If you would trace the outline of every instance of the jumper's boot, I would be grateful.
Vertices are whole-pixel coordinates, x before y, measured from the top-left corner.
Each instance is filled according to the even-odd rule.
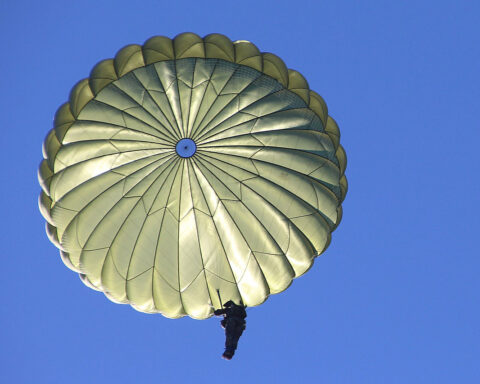
[[[224,358],[226,360],[231,360],[234,354],[234,351],[227,350],[223,353],[222,358]]]

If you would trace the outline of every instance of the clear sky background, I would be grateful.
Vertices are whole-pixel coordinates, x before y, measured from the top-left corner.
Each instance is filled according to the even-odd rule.
[[[476,383],[480,382],[479,230],[480,52],[480,1],[310,1],[118,1],[40,1],[0,0],[0,54],[1,232],[0,383],[206,383],[228,378],[229,383]],[[274,53],[307,78],[311,87],[325,98],[331,115],[338,121],[348,158],[349,193],[344,203],[344,217],[327,251],[316,261],[314,267],[285,292],[248,311],[247,329],[240,341],[238,353],[230,363],[220,359],[225,339],[217,319],[198,321],[187,318],[176,320],[137,312],[128,306],[115,304],[86,286],[62,262],[55,247],[48,241],[36,202],[40,190],[36,174],[42,156],[40,148],[58,106],[66,101],[71,87],[102,59],[112,57],[124,44],[142,43],[154,34],[172,37],[187,30],[203,36],[215,32],[256,43],[260,50]]]

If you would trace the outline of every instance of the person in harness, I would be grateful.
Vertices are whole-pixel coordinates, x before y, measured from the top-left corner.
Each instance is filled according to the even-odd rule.
[[[215,310],[214,313],[217,317],[222,315],[225,317],[221,321],[221,325],[225,330],[226,339],[225,346],[225,351],[222,356],[225,360],[231,360],[236,350],[239,339],[246,327],[246,323],[245,319],[247,316],[245,309],[242,303],[239,305],[235,304],[231,299],[224,304],[224,308]]]

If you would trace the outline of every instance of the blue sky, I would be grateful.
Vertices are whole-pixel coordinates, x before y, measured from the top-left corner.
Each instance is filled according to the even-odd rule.
[[[2,261],[0,330],[0,381],[16,383],[169,383],[212,382],[227,376],[231,383],[259,382],[274,383],[477,383],[480,379],[479,253],[478,249],[480,173],[478,156],[480,95],[480,47],[478,43],[480,3],[473,1],[241,1],[46,1],[0,1],[1,80],[0,107],[2,183],[2,209],[0,253]],[[127,306],[113,304],[101,294],[85,287],[74,273],[64,266],[55,247],[48,241],[36,202],[40,190],[36,175],[41,156],[41,145],[58,106],[67,100],[71,87],[102,59],[112,57],[125,44],[142,43],[154,34],[172,37],[187,30],[203,36],[215,32],[254,42],[262,51],[273,52],[308,79],[310,86],[325,98],[331,115],[338,121],[348,158],[349,193],[344,203],[344,217],[327,252],[317,259],[313,268],[285,292],[248,311],[247,329],[232,362],[221,361],[224,338],[217,319],[198,321],[187,318],[176,320],[139,313]]]

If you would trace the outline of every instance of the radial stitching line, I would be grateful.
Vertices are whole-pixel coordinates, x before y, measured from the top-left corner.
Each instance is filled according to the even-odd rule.
[[[177,271],[178,289],[181,307],[183,312],[188,313],[184,305],[184,302],[182,296],[181,286],[180,273],[180,243],[179,239],[180,235],[180,221],[179,219],[177,226],[177,264]],[[176,178],[180,171],[180,178],[179,200],[178,213],[178,217],[180,217],[181,204],[182,198],[183,174],[183,168],[181,172],[179,168],[185,165],[183,160],[178,168]],[[172,183],[172,189],[175,182],[175,179]],[[168,199],[167,204],[168,206]]]
[[[273,151],[277,151],[283,150],[291,152],[299,152],[307,155],[321,158],[324,162],[323,164],[317,167],[307,174],[308,173],[301,173],[297,171],[292,168],[287,168],[288,169],[302,175],[309,176],[314,172],[321,168],[325,167],[326,163],[330,163],[338,169],[340,168],[330,159],[319,154],[304,150],[295,148],[276,146],[269,146],[263,145],[254,153],[247,158],[243,156],[220,152],[217,152],[226,156],[236,156],[245,158],[250,159],[262,150]],[[220,145],[209,147],[200,147],[198,151],[202,150],[207,153],[217,153],[215,150],[217,148],[255,148],[258,146],[252,145],[235,145],[228,144],[224,145]],[[280,167],[285,168],[279,164],[273,163],[258,159],[253,159],[253,160],[275,165]],[[312,177],[313,180],[317,178]],[[238,136],[231,136],[234,137],[240,137]]]
[[[259,269],[265,283],[269,290],[270,292],[270,287],[261,267],[257,259],[253,253],[253,251],[245,237],[243,233],[240,229],[230,213],[227,207],[222,203],[222,199],[220,199],[217,194],[218,199],[225,209],[225,210],[229,216],[243,239],[247,245],[257,264],[258,269]],[[222,182],[210,171],[213,177],[214,177],[231,192],[235,195],[226,185]],[[248,266],[248,260],[244,271],[242,274],[242,278],[243,278],[245,271]],[[215,191],[211,184],[207,178],[207,181],[214,191]],[[256,218],[255,214],[253,216]],[[239,284],[240,280],[238,280]],[[207,168],[208,170],[208,167],[204,167]],[[243,203],[242,204],[245,206]],[[227,257],[228,259],[228,254]]]
[[[255,121],[254,126],[260,118],[267,116],[267,115],[258,116],[241,110],[237,110],[237,111],[224,119],[208,129],[209,130],[204,130],[203,135],[198,139],[200,143],[211,138],[221,134],[233,128],[241,128],[242,125],[250,123]],[[246,120],[245,120],[240,123],[232,125],[229,121],[240,114],[250,117]],[[222,124],[227,126],[222,129],[223,130],[212,132]],[[285,110],[280,110],[268,114],[268,116],[278,112],[281,112]],[[246,128],[251,130],[247,133],[252,133],[253,127],[249,128],[248,125]],[[232,99],[232,102],[236,100],[237,99]],[[248,106],[244,107],[247,108]],[[209,141],[206,142],[209,143]]]
[[[324,220],[326,225],[330,228],[332,228],[328,221],[330,220],[325,214],[316,207],[312,206],[311,204],[289,190],[282,186],[258,174],[257,177],[273,185],[277,188],[285,192],[295,198],[295,197],[302,201],[306,206],[313,208],[314,211],[320,214],[321,218]],[[233,166],[242,170],[249,171],[239,166],[228,163],[226,161],[218,159],[214,157],[203,154],[203,156],[199,154],[206,161],[210,163],[215,166],[215,165],[208,160],[208,158],[212,158],[220,162]],[[308,178],[308,176],[303,174],[299,174],[305,181],[311,184],[312,180]],[[327,191],[333,194],[336,201],[338,207],[338,200],[333,192],[322,184],[318,183],[322,186],[327,189]],[[236,179],[240,184],[247,186],[241,181]],[[258,196],[262,196],[256,192],[255,192]],[[231,174],[230,176],[235,179]],[[260,161],[259,159],[255,161]],[[271,162],[267,164],[272,164]],[[249,189],[254,190],[249,187]],[[294,170],[291,171],[295,172]]]
[[[141,225],[140,231],[138,232],[137,237],[135,241],[131,256],[130,256],[126,274],[125,287],[125,293],[127,297],[128,300],[130,301],[128,294],[128,284],[127,284],[129,272],[130,269],[137,244],[144,227],[147,219],[149,215],[147,211],[144,219]],[[153,186],[153,182],[147,190],[147,191]],[[139,200],[139,201],[143,201],[143,195]],[[114,259],[112,259],[112,261],[115,265]],[[151,208],[150,206],[149,210],[150,212]],[[152,281],[152,286],[153,284],[153,279]],[[137,202],[136,206],[139,203]],[[158,197],[158,192],[157,195]],[[153,208],[153,203],[152,206]],[[113,241],[112,244],[113,246]],[[152,267],[153,269],[153,264]],[[153,301],[153,296],[152,299]]]
[[[188,137],[188,133],[189,121],[191,113],[191,108],[193,93],[193,88],[195,79],[195,75],[196,71],[195,72],[196,65],[196,61],[194,58],[193,63],[192,83],[190,87],[188,84],[187,84],[182,80],[181,80],[189,89],[188,109],[188,113],[185,120],[186,122],[185,126],[183,127],[184,131],[184,137]],[[182,115],[182,122],[183,124],[183,117]],[[183,115],[183,108],[180,109],[182,109],[182,113]],[[180,94],[179,92],[179,96],[180,98]]]
[[[144,83],[137,76],[135,71],[131,71],[137,80],[143,87],[153,103],[153,104],[157,106],[157,110],[165,119],[169,123],[171,130],[165,127],[169,134],[173,135],[176,140],[179,140],[180,138],[175,129],[175,124],[173,124],[163,111],[159,104],[158,104],[150,91]],[[157,69],[152,62],[151,66],[152,70],[155,74],[159,83],[163,90],[164,91],[154,91],[159,92],[164,94],[167,101],[169,101],[165,91],[165,88],[158,75]],[[170,107],[170,110],[175,119],[173,112]],[[165,126],[160,123],[163,128]],[[169,107],[169,102],[168,105]],[[178,131],[178,127],[177,128]]]
[[[230,165],[234,165],[211,155],[214,154],[220,154],[224,156],[230,156],[251,161],[258,173],[257,177],[264,179],[273,184],[278,185],[272,181],[261,176],[260,177],[260,173],[254,163],[254,161],[257,162],[275,166],[282,169],[287,170],[304,179],[307,178],[309,182],[312,178],[321,185],[326,188],[332,193],[337,196],[335,192],[329,188],[328,183],[314,178],[306,174],[301,173],[293,169],[289,168],[273,163],[258,159],[253,159],[233,154],[218,153],[213,151],[198,150],[198,155],[214,159],[225,163]],[[251,173],[250,171],[237,165],[234,166]],[[337,201],[339,200],[335,197]],[[329,160],[325,159],[327,161]]]
[[[229,77],[219,91],[214,87],[212,80],[213,75],[217,68],[217,66],[220,61],[219,59],[216,59],[216,62],[209,79],[209,86],[211,85],[217,97],[214,99],[216,100],[236,73],[239,66],[232,66],[233,70]],[[195,141],[198,135],[202,132],[204,128],[200,128],[203,124],[206,117],[212,109],[215,103],[215,101],[210,104],[210,105],[201,120],[196,124],[197,121],[196,118],[192,127],[196,125],[197,127],[196,129],[192,129],[192,137]],[[201,102],[200,107],[203,105],[204,97],[203,97]],[[220,112],[227,106],[225,106],[218,112]]]
[[[183,121],[183,111],[181,102],[180,97],[180,93],[178,83],[179,79],[178,78],[177,61],[175,60],[174,59],[173,64],[175,71],[175,81],[171,84],[175,84],[176,91],[173,96],[178,101],[179,111],[178,110],[179,114],[178,118],[174,112],[174,114],[175,120],[179,119],[179,121],[177,121],[177,126],[181,127],[181,137],[183,138],[185,134],[184,132]],[[168,99],[168,95],[166,91],[165,94],[167,95],[167,99]]]
[[[215,132],[209,136],[203,135],[199,140],[201,143],[225,132],[233,128],[239,127],[244,124],[248,123],[254,120],[258,120],[255,124],[261,119],[265,118],[272,117],[277,114],[284,112],[293,111],[304,111],[314,113],[306,107],[302,107],[300,108],[293,108],[281,109],[259,116],[248,113],[241,110],[237,112],[246,115],[252,116],[252,118],[248,120],[242,122],[238,124],[231,125],[220,131]],[[260,133],[285,131],[294,130],[301,130],[317,132],[326,133],[323,131],[321,131],[316,128],[306,129],[307,128],[299,129],[298,126],[291,128],[285,128],[273,130],[271,129],[257,132]],[[220,122],[204,134],[206,134],[210,132],[221,124],[224,123],[236,115],[231,115],[226,119]],[[304,126],[311,127],[311,119],[309,123]],[[253,126],[249,133],[253,134],[258,133],[256,132],[252,132]],[[244,109],[250,106],[251,105],[247,105]],[[211,143],[208,140],[207,143]],[[212,140],[213,142],[217,140]]]
[[[63,176],[64,172],[78,165],[86,163],[92,160],[97,160],[102,158],[111,156],[114,158],[112,162],[113,164],[117,160],[120,155],[124,153],[128,153],[146,151],[145,149],[136,149],[136,150],[121,152],[116,152],[92,157],[82,160],[70,165],[67,165],[63,162],[64,168],[55,172],[51,177],[55,176],[59,179]],[[173,155],[174,154],[169,154],[169,150],[166,151],[162,149],[152,150],[150,151],[161,151],[161,153],[151,154],[136,159],[133,161],[143,160],[143,159],[155,156],[160,156],[164,154],[168,154],[164,157],[168,157],[168,155]],[[90,180],[103,174],[108,171],[112,171],[126,164],[122,164],[118,166],[105,171],[100,174],[93,177],[85,181]],[[76,189],[76,187],[69,191]],[[82,185],[83,183],[78,184]],[[60,160],[57,161],[61,162]],[[131,163],[132,161],[128,162]]]
[[[167,118],[167,122],[168,120],[172,126],[172,127],[175,132],[175,127],[176,129],[177,135],[175,135],[179,140],[182,136],[180,129],[180,128],[177,123],[175,114],[170,103],[167,93],[168,88],[166,88],[164,83],[162,82],[158,72],[156,63],[152,63],[154,71],[159,83],[161,84],[164,91],[163,93],[167,102],[168,103],[164,104],[170,111],[173,117],[174,121],[169,121],[171,120]],[[161,106],[152,98],[157,105],[161,110]],[[175,70],[175,77],[176,79],[176,68]],[[171,85],[170,83],[169,87],[170,89]],[[175,79],[174,81],[172,83],[176,81]]]
[[[231,93],[223,95],[236,95],[216,113],[217,114],[204,124],[203,118],[200,124],[203,124],[203,128],[197,132],[198,137],[196,139],[199,141],[203,139],[205,135],[212,131],[214,128],[223,123],[242,111],[256,102],[255,101],[245,106],[241,109],[235,107],[235,112],[229,115],[219,122],[212,127],[208,128],[208,125],[217,117],[229,107],[231,107],[233,102],[239,104],[240,100],[240,94]],[[242,90],[242,92],[248,88],[257,80],[262,76],[260,74],[258,77],[254,78],[248,83],[245,86]],[[228,84],[232,79],[234,75],[240,67],[239,65],[235,70],[232,75],[224,86],[220,92],[220,94]],[[273,94],[271,89],[268,94],[264,96],[257,100],[257,101],[262,99],[267,96]],[[216,96],[218,100],[218,97],[222,94]],[[249,113],[243,112],[247,114]]]
[[[165,156],[151,162],[132,173],[133,174],[153,164],[158,161],[174,156],[172,153],[167,153],[163,153],[154,155],[146,156],[133,161],[143,160],[147,158],[165,155]],[[53,175],[58,175],[58,177],[62,177],[65,171],[70,168],[74,166],[88,161],[94,159],[98,159],[103,156],[101,156],[89,159],[73,164],[75,165],[68,166]],[[72,192],[83,186],[94,178],[90,178],[79,184],[70,190],[59,200],[57,202],[62,200],[66,196]],[[128,164],[132,164],[131,162],[124,164],[117,167],[110,169],[109,172],[113,172],[121,175],[125,177],[131,176],[129,175],[124,175],[119,172],[118,169]],[[102,173],[102,174],[95,176],[95,178],[101,176],[107,172]],[[118,153],[116,154],[110,154],[113,155],[121,155]]]
[[[159,148],[163,149],[162,145],[163,146],[165,146],[165,149],[172,149],[171,145],[173,145],[168,142],[163,143],[159,143],[150,141],[143,140],[119,139],[113,137],[106,139],[117,149],[118,149],[115,143],[126,143],[142,143],[155,144],[159,146]],[[91,140],[85,140],[83,142],[93,141]]]
[[[306,104],[302,107],[298,107],[288,108],[289,106],[276,110],[277,111],[267,113],[260,116],[255,115],[244,111],[245,109],[266,98],[278,92],[286,90],[285,88],[279,90],[271,92],[267,94],[247,105],[241,110],[238,110],[237,113],[240,112],[251,116],[257,119],[271,116],[278,113],[283,112],[290,111],[294,111],[299,110],[297,111],[305,110],[311,114],[311,116],[308,125],[309,127],[316,116],[318,119],[323,129],[324,130],[319,132],[324,132],[326,133],[324,124],[321,121],[311,109]],[[229,116],[229,117],[213,127],[210,131],[216,127],[232,117],[233,115]],[[207,139],[225,131],[229,129],[228,128],[222,131],[217,132],[213,135],[207,137]],[[230,127],[230,128],[238,126],[238,124]],[[320,131],[315,129],[311,129],[314,131]],[[250,119],[246,122],[251,121]]]
[[[277,241],[259,219],[251,209],[247,206],[243,200],[238,201],[248,210],[257,221],[260,225],[265,231],[276,246],[282,251],[282,255],[285,259],[294,275],[295,275],[295,271],[282,248]],[[260,195],[254,191],[249,187],[233,176],[229,175],[240,184],[240,191],[242,187],[244,187],[250,190],[259,197],[265,202],[269,205],[275,208],[280,214],[282,212],[267,201]],[[254,251],[242,233],[242,236],[249,247],[260,269],[261,269],[260,265],[256,257],[253,253],[259,251]],[[216,175],[210,171],[215,178],[227,189],[233,194],[235,194],[230,188],[219,179],[217,175]],[[206,159],[203,160],[210,164],[215,168],[221,170],[216,165],[210,162]],[[234,222],[233,218],[228,210],[228,208],[224,205],[225,208]],[[264,277],[270,290],[270,287],[267,280],[264,275]],[[239,227],[237,225],[237,229],[241,232]],[[269,254],[270,253],[264,252],[258,252],[263,253]],[[281,214],[282,217],[286,215]],[[209,168],[204,165],[207,169]],[[287,224],[289,222],[286,220]]]
[[[159,75],[158,71],[157,66],[161,65],[160,62],[149,64],[152,66],[152,70],[157,78],[158,82],[161,86],[164,91],[160,92],[164,94],[167,101],[166,106],[171,113],[173,117],[173,121],[170,121],[164,113],[160,105],[154,99],[150,92],[149,93],[152,98],[154,102],[162,112],[166,119],[170,124],[176,133],[177,133],[176,138],[179,139],[181,138],[181,133],[176,121],[175,114],[172,109],[167,95],[167,91],[171,86],[175,80],[166,87]],[[168,60],[169,61],[173,61],[176,59]],[[164,65],[167,65],[166,61]],[[154,91],[157,92],[159,91]],[[176,132],[175,130],[176,127]]]
[[[138,121],[138,122],[142,123],[151,128],[155,131],[161,133],[159,130],[153,127],[137,117],[127,112],[127,110],[132,108],[127,108],[126,110],[122,110],[105,102],[96,99],[92,99],[97,103],[102,104],[112,108],[120,112],[121,114],[122,119],[125,125],[121,128],[136,130],[127,126],[124,114],[127,115],[134,120]],[[162,137],[150,133],[151,136],[158,137],[156,138],[162,139]],[[85,120],[80,119],[75,121],[92,121],[91,119]],[[95,122],[105,123],[107,122],[92,120]],[[164,125],[159,122],[159,123],[163,128],[163,126]],[[140,131],[141,132],[145,133],[146,132]]]
[[[243,111],[246,109],[256,104],[257,103],[262,102],[267,98],[278,93],[286,90],[285,88],[279,89],[276,92],[274,88],[269,91],[269,93],[253,101],[249,104],[245,105],[242,109],[238,109],[232,114],[228,116],[223,120],[219,122],[215,125],[206,130],[208,125],[213,119],[208,122],[200,133],[203,132],[197,139],[199,141],[206,138],[204,137],[219,125],[227,121],[237,114],[240,113],[248,114],[257,118],[261,117]],[[234,98],[217,113],[216,117],[235,101],[239,102],[241,95],[239,92]],[[304,108],[308,109],[307,107],[297,108],[286,108],[284,107],[272,113],[275,113],[281,111],[286,111],[294,109],[302,109]],[[248,84],[242,91],[243,91],[252,85],[260,76]],[[267,116],[270,114],[266,114],[262,116]],[[207,139],[212,136],[206,136]]]
[[[98,124],[103,125],[108,128],[121,128],[120,132],[116,132],[113,136],[103,139],[99,140],[107,140],[112,139],[118,134],[122,131],[131,131],[155,138],[155,139],[169,141],[160,137],[147,132],[142,131],[132,128],[102,121],[93,120],[89,119],[80,119],[82,120],[77,120],[73,123],[72,123],[71,127],[77,123],[94,123]],[[70,143],[64,144],[62,140],[62,145],[67,145],[73,143],[87,141],[91,141],[87,139],[81,139],[83,140],[75,141]],[[80,124],[80,129],[82,126]],[[174,145],[174,142],[171,143]]]
[[[170,186],[169,194],[168,194],[166,202],[167,202],[167,205],[170,198],[171,193],[173,186],[173,182],[172,183]],[[153,202],[152,206],[149,211],[150,212],[155,202],[158,197],[159,192],[160,194],[161,187],[158,191],[156,196]],[[154,264],[155,266],[155,261],[157,253],[159,237],[158,237],[155,251]],[[173,166],[169,173],[165,179],[164,183],[162,184],[162,188],[163,186],[173,170]],[[162,216],[162,220],[160,225],[159,228],[160,228],[160,230],[163,225],[164,216]],[[175,159],[175,163],[179,163],[179,159]],[[167,210],[167,206],[165,206],[165,207],[161,209],[165,209],[166,212]],[[178,170],[177,168],[177,172],[178,174]]]
[[[119,153],[126,153],[138,151],[142,150],[147,151],[155,150],[159,149],[166,149],[171,151],[171,147],[166,145],[165,146],[164,148],[162,146],[162,144],[153,143],[145,141],[122,140],[109,139],[108,138],[108,143],[112,145],[118,152]],[[126,143],[146,143],[155,144],[159,147],[153,148],[145,147],[129,151],[124,151],[117,146],[121,143],[119,142]]]
[[[100,275],[100,278],[102,281],[103,277],[104,269],[106,262],[107,258],[111,257],[112,254],[111,249],[112,246],[121,230],[126,222],[126,220],[125,220],[120,227],[111,243],[108,251],[103,263]],[[123,278],[122,274],[120,272],[117,267],[114,259],[112,257],[112,263],[118,274]],[[127,220],[137,205],[138,201],[137,202],[133,208],[132,208],[127,216]],[[125,283],[125,296],[127,297],[127,301],[130,303],[127,292],[126,285]],[[127,272],[127,276],[123,279],[127,281],[128,271],[131,262],[131,258],[130,257],[129,263],[129,267],[128,267]],[[151,188],[154,183],[152,183],[149,188]],[[155,181],[158,180],[159,175]],[[152,288],[153,286],[153,279],[152,281]],[[139,202],[141,199],[143,198],[139,198]],[[156,306],[154,302],[155,308]],[[174,168],[173,165],[172,168]]]
[[[199,188],[202,194],[204,201],[207,202],[207,207],[209,211],[212,223],[215,228],[216,233],[219,241],[222,247],[223,253],[230,269],[232,278],[234,282],[233,283],[238,294],[241,299],[242,296],[237,283],[236,278],[227,255],[222,239],[219,235],[217,227],[211,211],[202,188],[201,189],[200,183],[198,179],[197,172],[199,172],[203,175],[194,158],[192,158],[192,162],[194,163],[195,167],[194,171],[194,175],[197,180],[198,185],[199,184],[200,188]],[[207,179],[206,181],[215,193],[215,190],[210,184]],[[217,206],[218,209],[218,203]]]
[[[206,84],[201,95],[196,112],[191,125],[191,130],[188,131],[189,134],[188,137],[192,137],[194,134],[194,127],[200,110],[203,104],[205,99],[205,95],[208,89],[211,82],[212,75],[215,71],[218,61],[219,60],[213,59],[211,60],[215,60],[211,71],[208,78],[203,81],[199,83],[194,87],[192,87],[192,93],[193,95],[193,90],[198,89],[199,86]],[[195,58],[195,69],[198,63],[201,58]],[[208,113],[210,109],[208,109],[205,115]],[[190,118],[188,123],[190,126]],[[211,86],[214,90],[216,89],[212,86]]]
[[[128,93],[124,91],[124,90],[117,86],[116,82],[111,84],[126,96],[137,105],[137,108],[141,108],[143,110],[155,121],[163,128],[165,128],[166,132],[161,131],[138,117],[134,116],[137,120],[142,121],[146,125],[150,127],[160,133],[166,136],[171,133],[168,129],[168,127],[165,127],[163,123],[156,118],[148,109],[146,109],[144,105],[139,103]],[[147,93],[154,105],[158,105],[152,97],[145,87],[136,76],[134,76],[138,83],[143,87],[144,91],[142,97],[142,104]],[[121,109],[111,104],[104,102],[104,103],[113,107],[122,112],[125,112],[135,107],[130,107],[125,109]],[[133,116],[129,112],[128,115]]]
[[[109,251],[108,251],[103,263],[102,270],[100,276],[103,276],[103,271],[107,257],[111,254],[111,248],[126,221],[126,219],[119,228],[116,233],[112,241],[108,247]],[[118,203],[123,198],[119,199],[105,215],[95,227],[90,234],[85,243],[87,244],[92,235],[98,227],[108,215],[117,205]],[[170,165],[169,165],[159,173],[159,174],[152,182],[150,186],[147,191],[153,186],[163,173],[167,171]],[[126,218],[127,219],[136,207],[138,203],[138,201],[142,200],[142,197],[139,197],[137,202],[132,208]],[[114,260],[112,260],[113,264],[120,276],[122,276],[115,264]],[[140,179],[132,188],[140,183],[145,179]],[[83,248],[80,256],[80,258],[83,252]]]
[[[170,148],[166,148],[150,149],[141,148],[139,149],[128,150],[122,151],[114,152],[97,156],[90,157],[86,159],[78,161],[76,163],[68,165],[68,166],[60,160],[56,160],[62,163],[66,167],[61,170],[54,173],[54,174],[58,174],[64,170],[79,164],[85,163],[91,160],[99,159],[103,157],[115,155],[118,157],[119,155],[124,154],[145,151],[158,151],[160,150],[164,152],[153,155],[150,154],[147,156],[136,159],[134,161],[146,158],[151,156],[155,156],[163,154],[174,151]],[[117,147],[110,142],[110,138],[105,140],[98,140],[100,141],[104,141],[113,146],[117,149]],[[68,146],[72,146],[74,144],[68,144]],[[65,145],[64,148],[68,148]],[[81,142],[75,142],[78,143],[83,143]]]
[[[292,128],[287,128],[254,132],[251,131],[247,133],[238,133],[234,135],[230,135],[225,137],[216,138],[210,141],[203,141],[198,144],[205,148],[214,148],[218,146],[214,144],[223,140],[227,140],[233,138],[238,138],[244,136],[250,136],[261,143],[263,146],[267,146],[255,135],[270,136],[275,136],[280,133],[288,133],[293,132],[303,134],[323,135],[329,137],[323,132],[315,129],[301,128],[296,127]],[[225,130],[217,133],[220,134],[225,132],[230,129],[239,127],[244,124],[251,123],[255,118],[246,122],[234,125]],[[328,150],[322,145],[322,152],[326,152],[330,154],[334,154],[333,152]],[[254,123],[254,127],[260,118],[256,118],[257,121]],[[217,134],[209,137],[209,139],[214,138]],[[305,150],[305,152],[312,153],[312,152]],[[288,148],[286,147],[277,147],[280,148]],[[295,148],[287,147],[290,149],[294,149]]]
[[[201,142],[199,139],[199,143],[203,143],[208,140],[229,130],[230,129],[239,127],[244,124],[249,123],[256,119],[255,126],[260,119],[271,117],[282,112],[303,111],[314,113],[306,107],[298,108],[281,109],[259,116],[253,115],[245,112],[239,111],[244,114],[252,116],[252,118],[248,120],[242,122],[238,124],[231,125],[224,129],[220,131],[216,132],[209,136],[203,136]],[[298,126],[291,128],[285,128],[272,130],[272,129],[261,131],[256,132],[252,132],[254,127],[250,130],[250,134],[260,133],[275,132],[297,130],[302,130],[310,132],[315,132],[326,133],[324,132],[312,127],[311,129],[303,128],[299,128]],[[210,132],[221,124],[224,123],[235,115],[231,115],[231,116],[219,123],[206,133]],[[304,126],[306,127],[311,127],[311,119],[309,123]],[[217,140],[207,141],[206,143],[216,142]]]
[[[106,188],[93,198],[77,212],[79,212],[89,206],[94,200],[107,191],[121,182],[124,182],[125,178],[134,174],[142,171],[146,168],[153,165],[156,162],[158,162],[166,158],[162,158],[154,161],[140,168],[134,172],[130,175],[124,175],[114,171],[113,172],[117,174],[122,176],[122,178]],[[89,179],[73,188],[66,193],[57,203],[61,202],[62,200],[72,192],[76,191],[82,187],[87,183],[93,179]],[[136,186],[142,180],[139,180],[138,183],[134,184],[132,188]],[[65,231],[69,227],[70,223],[65,227]],[[150,174],[156,170],[154,168],[149,174]],[[159,165],[161,166],[166,163],[166,161]],[[61,207],[63,209],[67,209],[62,207]]]
[[[218,135],[222,134],[227,131],[236,128],[244,128],[241,126],[245,125],[248,130],[248,125],[249,125],[253,122],[253,126],[255,125],[259,118],[253,116],[251,120],[244,121],[238,124],[232,125],[228,127],[221,131],[217,132],[211,136],[208,137],[199,142],[198,146],[207,146],[212,143],[225,139],[225,137],[223,138],[217,139],[210,141],[204,141],[209,139]],[[249,133],[242,133],[235,135],[233,135],[226,137],[227,139],[249,134],[251,134],[251,128]]]
[[[212,78],[217,68],[217,65],[219,61],[218,58],[208,80],[208,84],[203,95],[199,108],[199,112],[204,104],[205,99],[205,95],[207,92],[209,87],[211,88],[216,96],[212,103],[210,103],[205,112],[201,120],[197,124],[198,112],[196,117],[192,126],[192,138],[196,139],[195,138],[198,134],[202,132],[204,128],[202,128],[203,123],[206,118],[213,108],[221,93],[225,88],[229,82],[233,77],[236,71],[236,68],[232,71],[229,77],[221,88],[218,92],[214,85],[213,86]],[[220,109],[221,112],[225,107],[225,106]],[[209,121],[214,118],[213,116]],[[197,127],[194,129],[195,125]]]
[[[322,182],[312,177],[308,174],[300,173],[299,171],[274,163],[268,162],[264,160],[258,159],[253,159],[250,157],[244,157],[239,155],[233,154],[218,153],[214,151],[199,150],[198,155],[203,157],[212,158],[216,160],[236,167],[251,173],[250,171],[237,165],[234,165],[212,155],[218,154],[216,155],[230,156],[247,160],[250,160],[253,164],[253,161],[269,165],[273,165],[284,170],[287,170],[307,181],[314,180],[334,194],[336,193],[330,189],[329,187]],[[264,179],[271,183],[275,185],[279,185],[270,180],[260,176],[260,173],[256,167],[255,168],[258,173],[257,177]],[[258,153],[259,151],[255,152]]]
[[[249,189],[252,193],[256,195],[275,211],[279,216],[284,218],[288,226],[289,230],[289,234],[288,245],[287,249],[284,254],[293,271],[295,276],[294,278],[301,276],[299,274],[297,277],[295,270],[291,265],[290,260],[286,256],[286,252],[288,252],[290,246],[291,232],[291,227],[295,227],[300,235],[307,241],[311,249],[315,250],[315,246],[313,244],[305,234],[281,211],[277,207],[272,204],[256,191],[248,186],[244,184],[242,184],[244,187]],[[312,257],[309,268],[310,268],[313,263],[313,259],[318,255],[314,254],[313,253]],[[310,216],[316,213],[313,213],[305,216]],[[262,179],[264,177],[258,176]],[[237,181],[241,183],[238,179]],[[279,246],[280,250],[282,248]],[[231,177],[236,179],[233,176]],[[252,214],[256,217],[253,213]],[[248,208],[248,207],[244,204]]]
[[[162,274],[155,268],[158,251],[158,247],[160,238],[161,227],[162,228],[165,216],[164,212],[159,228],[159,235],[157,238],[153,262],[152,283],[152,295],[154,302],[155,307],[160,311],[162,310],[157,306],[157,300],[155,295],[154,284],[154,279],[157,274],[160,278],[166,282],[168,286],[172,288],[173,290],[178,292],[179,294],[180,303],[182,307],[182,313],[186,315],[181,297],[180,291],[179,287],[178,290],[170,284]],[[178,174],[180,166],[177,167],[177,172],[170,186],[170,188],[166,202],[167,206],[172,191],[176,176]],[[179,163],[180,159],[176,159],[175,163]],[[156,200],[158,196],[159,191],[154,201]],[[165,211],[167,210],[165,205]],[[179,280],[177,284],[180,284]],[[177,242],[178,244],[178,237]]]
[[[187,165],[189,182],[190,186],[190,192],[192,201],[194,220],[195,218],[196,232],[197,238],[200,255],[200,259],[202,264],[202,269],[204,276],[205,284],[207,292],[209,297],[210,302],[213,306],[212,298],[210,292],[206,274],[205,267],[200,239],[200,237],[198,231],[199,226],[198,225],[197,216],[195,212],[195,208],[193,196],[193,191],[191,179],[191,174],[192,170],[189,169],[191,165],[189,160],[187,160]],[[192,282],[193,283],[194,279]]]
[[[320,217],[324,220],[326,225],[330,228],[328,222],[324,217],[323,213],[298,196],[294,194],[290,191],[279,185],[259,175],[255,177],[257,177],[273,185],[280,190],[285,192],[288,195],[292,196],[292,198],[298,198],[301,202],[309,207],[313,208],[315,212],[320,214]],[[276,207],[272,204],[256,191],[242,182],[242,181],[236,179],[241,184],[249,189],[267,203],[278,211],[288,220],[291,219],[283,213]],[[217,159],[213,158],[218,161],[235,167],[248,172],[249,171],[236,165],[233,165],[222,160]],[[205,157],[204,161],[211,163],[208,159],[209,156],[202,155],[201,158]],[[235,177],[231,176],[231,177],[235,179]],[[300,229],[298,230],[303,233]],[[313,243],[312,246],[314,249]]]
[[[107,216],[116,206],[116,204],[122,199],[119,199],[115,205],[114,205],[107,211],[105,215],[100,221],[93,229],[91,233],[89,235],[85,242],[85,246],[88,242],[96,229],[100,224]],[[117,182],[98,195],[87,204],[82,210],[89,205],[94,200],[99,196],[107,191],[115,185],[124,180],[122,179]],[[82,246],[82,252],[81,250],[79,262],[81,263],[81,257],[84,250]],[[115,236],[111,243],[108,247],[110,252],[111,245],[112,245],[115,238]],[[100,276],[103,274],[103,267],[105,266],[103,264],[102,269]],[[139,182],[135,184],[132,188],[136,186],[142,180],[139,180]],[[105,264],[106,258],[108,256],[108,252],[104,260],[104,264]],[[157,179],[158,181],[158,176],[153,182],[152,185]],[[71,222],[70,222],[66,229],[70,226]],[[161,174],[166,170],[164,170],[159,174]],[[141,198],[140,196],[139,201]],[[168,169],[168,168],[169,167],[165,168]]]
[[[201,98],[199,102],[198,108],[194,117],[189,137],[194,137],[195,133],[196,130],[198,130],[198,126],[197,125],[197,129],[195,129],[196,119],[197,121],[198,114],[205,99],[205,95],[209,86],[211,82],[212,76],[216,69],[218,63],[218,59],[214,59],[214,64],[209,76],[208,79],[201,83],[196,86],[195,88],[202,84],[206,82],[208,84],[205,88]],[[200,124],[208,113],[212,105],[211,105],[209,109],[207,111],[199,124]],[[195,61],[195,68],[198,62],[198,58],[196,58]],[[213,86],[212,84],[212,88],[214,88]]]

